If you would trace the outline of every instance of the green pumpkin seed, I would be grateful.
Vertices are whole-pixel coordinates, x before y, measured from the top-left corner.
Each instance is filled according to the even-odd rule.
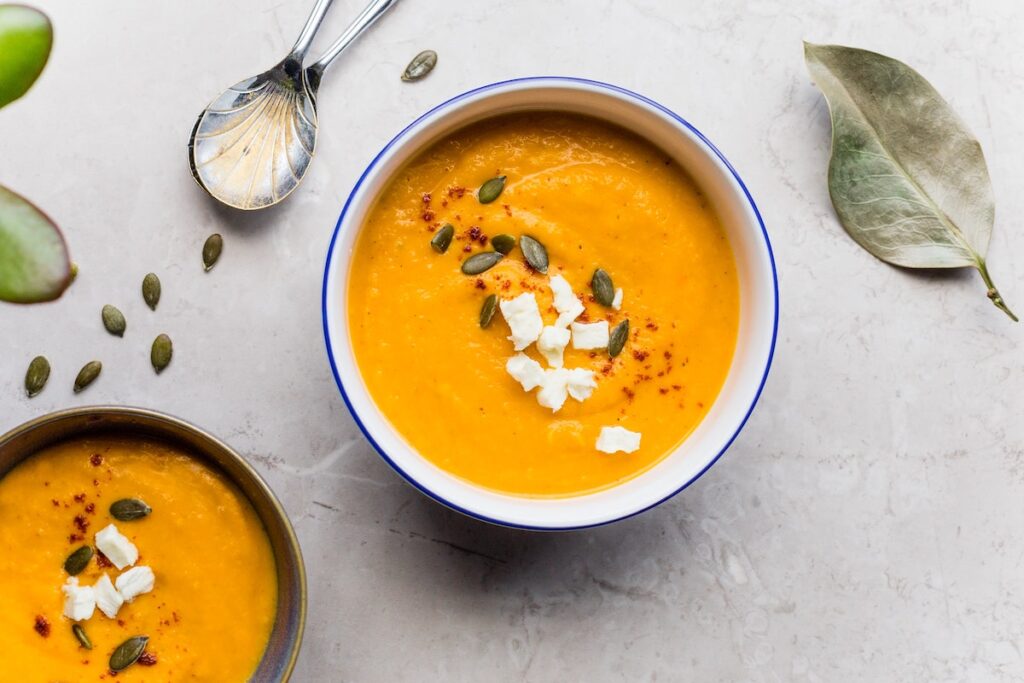
[[[213,234],[208,237],[203,247],[202,254],[205,272],[211,270],[218,260],[221,254],[223,246],[223,237],[219,234]]]
[[[36,356],[30,363],[27,370],[25,378],[25,387],[28,397],[33,397],[43,390],[50,374],[50,365],[47,359],[43,356]]]
[[[173,346],[170,338],[165,334],[161,334],[157,336],[152,345],[151,352],[151,362],[155,370],[158,374],[162,372],[171,361],[173,353]]]
[[[143,297],[147,305],[153,310],[155,310],[160,299],[161,293],[161,283],[158,277],[153,273],[149,273],[143,278],[142,289]]]
[[[528,235],[523,235],[520,239],[520,247],[528,264],[535,270],[542,274],[546,274],[548,269],[549,261],[548,254],[544,245],[534,238]]]
[[[592,277],[591,284],[592,289],[595,300],[600,304],[607,307],[611,307],[613,302],[615,293],[612,279],[607,272],[598,267],[594,272]]]
[[[491,244],[494,250],[504,255],[506,255],[514,249],[516,242],[515,238],[513,236],[506,234],[500,234],[491,238]]]
[[[118,672],[135,663],[144,652],[149,639],[147,636],[134,636],[124,642],[115,649],[110,658],[109,663],[109,667],[113,672]]]
[[[76,377],[74,384],[74,392],[79,393],[93,382],[99,375],[102,369],[102,362],[93,360],[83,366]]]
[[[119,521],[132,521],[144,518],[150,514],[152,510],[145,502],[139,499],[128,498],[118,500],[111,504],[109,510],[111,515]]]
[[[94,553],[92,547],[86,545],[77,549],[68,556],[65,561],[63,566],[66,573],[73,576],[79,574],[86,568]]]
[[[481,328],[487,328],[493,319],[498,306],[498,302],[496,294],[490,294],[484,301],[479,316],[479,324]]]
[[[504,256],[497,252],[492,251],[490,252],[481,252],[467,258],[463,263],[461,269],[464,274],[471,275],[478,275],[488,270],[498,263]]]
[[[498,176],[487,181],[481,186],[478,192],[478,201],[482,204],[488,204],[496,200],[501,194],[504,188],[506,180],[506,176]]]
[[[415,56],[405,69],[401,77],[402,81],[410,82],[420,80],[430,73],[436,65],[438,57],[436,52],[432,50],[424,50]]]
[[[101,313],[102,322],[107,331],[111,334],[122,338],[126,328],[126,321],[124,316],[120,310],[113,306],[108,304],[103,306]]]
[[[92,650],[93,646],[84,629],[81,625],[77,623],[72,625],[72,631],[75,637],[83,648],[87,650]]]
[[[608,349],[609,356],[614,358],[621,353],[628,339],[629,333],[629,321],[627,318],[615,326],[610,333]]]
[[[432,248],[437,252],[442,254],[446,252],[450,245],[456,230],[452,224],[448,223],[443,226],[435,233],[430,242]]]

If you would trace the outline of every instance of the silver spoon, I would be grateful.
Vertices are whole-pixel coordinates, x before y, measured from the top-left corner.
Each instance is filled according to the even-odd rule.
[[[316,32],[333,0],[317,0],[295,45],[282,61],[269,70],[233,85],[216,98],[198,117],[188,144],[190,169],[198,184],[217,200],[232,207],[248,210],[264,208],[280,202],[294,190],[304,177],[315,151],[318,128],[316,97],[323,72],[359,35],[385,13],[397,0],[373,0],[316,63],[304,69],[303,62]]]

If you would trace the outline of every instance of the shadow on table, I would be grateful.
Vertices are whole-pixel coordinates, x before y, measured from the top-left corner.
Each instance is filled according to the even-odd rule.
[[[549,599],[560,594],[575,599],[592,592],[620,594],[632,598],[655,597],[645,594],[645,575],[683,570],[663,561],[669,558],[685,557],[693,551],[693,536],[706,536],[699,528],[705,497],[692,489],[641,515],[602,527],[566,532],[534,532],[505,528],[481,522],[443,507],[421,495],[407,499],[400,516],[417,531],[390,528],[389,532],[420,541],[406,546],[406,551],[423,555],[416,571],[436,590],[448,590],[463,597],[467,592],[540,593]],[[439,559],[439,550],[446,554]]]

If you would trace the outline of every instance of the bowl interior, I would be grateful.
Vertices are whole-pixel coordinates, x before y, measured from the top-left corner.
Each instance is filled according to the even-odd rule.
[[[304,627],[306,592],[304,565],[295,535],[283,510],[271,491],[255,471],[225,444],[177,419],[150,411],[117,407],[96,407],[70,410],[49,415],[17,428],[0,438],[0,479],[15,466],[41,449],[68,439],[111,432],[137,434],[143,437],[172,443],[203,459],[206,464],[224,473],[250,501],[267,532],[276,562],[278,589],[277,613],[268,644],[252,680],[282,681],[288,679],[297,657]]]
[[[405,129],[374,159],[353,191],[341,215],[329,250],[324,281],[324,324],[329,356],[342,394],[365,434],[385,459],[410,482],[444,504],[484,520],[525,528],[556,529],[585,527],[620,519],[651,507],[684,488],[706,470],[730,444],[750,414],[765,379],[773,351],[777,316],[777,288],[770,244],[754,202],[739,177],[714,146],[693,127],[663,107],[630,92],[609,85],[575,79],[539,78],[499,83],[466,93],[432,110]],[[533,111],[558,111],[578,113],[609,121],[650,140],[685,168],[710,199],[731,242],[737,264],[741,300],[738,339],[730,371],[721,392],[704,420],[675,451],[641,474],[609,489],[572,497],[553,499],[521,497],[491,491],[451,476],[419,455],[395,430],[377,408],[360,375],[350,342],[345,300],[350,261],[356,237],[370,209],[395,172],[418,152],[459,128],[495,115]]]

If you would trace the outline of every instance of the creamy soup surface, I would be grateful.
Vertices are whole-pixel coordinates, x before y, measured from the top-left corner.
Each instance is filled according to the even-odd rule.
[[[398,431],[424,457],[455,476],[493,490],[528,496],[570,496],[615,485],[649,468],[675,448],[707,414],[728,373],[736,341],[740,302],[735,262],[726,234],[698,185],[664,152],[626,130],[580,115],[524,112],[488,120],[458,131],[428,147],[400,171],[378,199],[357,241],[347,295],[351,339],[359,368],[374,400]],[[608,321],[611,328],[628,318],[631,330],[624,350],[613,358],[604,350],[565,349],[564,367],[591,369],[598,385],[586,401],[568,400],[557,413],[545,408],[505,370],[513,351],[509,326],[499,311],[485,330],[478,323],[482,304],[490,293],[504,300],[532,291],[547,326],[556,320],[549,276],[561,274],[586,306],[580,322]],[[517,247],[488,271],[471,277],[460,270],[465,258],[494,249],[489,239],[503,233],[517,238]],[[643,435],[639,450],[605,454],[594,447],[602,426],[620,426]],[[624,292],[619,310],[595,302],[590,281],[596,268],[604,269]],[[524,233],[546,246],[550,264],[546,276],[528,267],[519,244]],[[495,202],[481,204],[476,192],[490,177],[505,176],[505,187]],[[430,239],[449,222],[456,234],[444,254],[431,248]],[[535,344],[523,352],[547,367]]]
[[[277,597],[276,569],[270,542],[254,509],[243,495],[219,473],[175,446],[134,436],[107,436],[71,440],[35,453],[0,480],[0,594],[0,653],[2,680],[53,683],[65,681],[167,682],[176,681],[246,681],[259,663],[273,626]],[[96,547],[95,533],[112,524],[138,548],[137,566],[150,567],[155,577],[153,588],[121,606],[114,619],[96,609],[88,619],[75,622],[64,616],[62,586],[69,577],[63,564],[70,553],[84,546]],[[124,641],[140,634],[149,638],[143,659],[112,676],[108,665],[113,650]],[[93,586],[105,573],[113,583],[123,572],[96,553],[77,577],[80,586]],[[142,519],[121,522],[110,514],[111,503],[126,498],[141,500],[153,511]],[[77,622],[92,643],[91,651],[81,646],[71,630]]]

